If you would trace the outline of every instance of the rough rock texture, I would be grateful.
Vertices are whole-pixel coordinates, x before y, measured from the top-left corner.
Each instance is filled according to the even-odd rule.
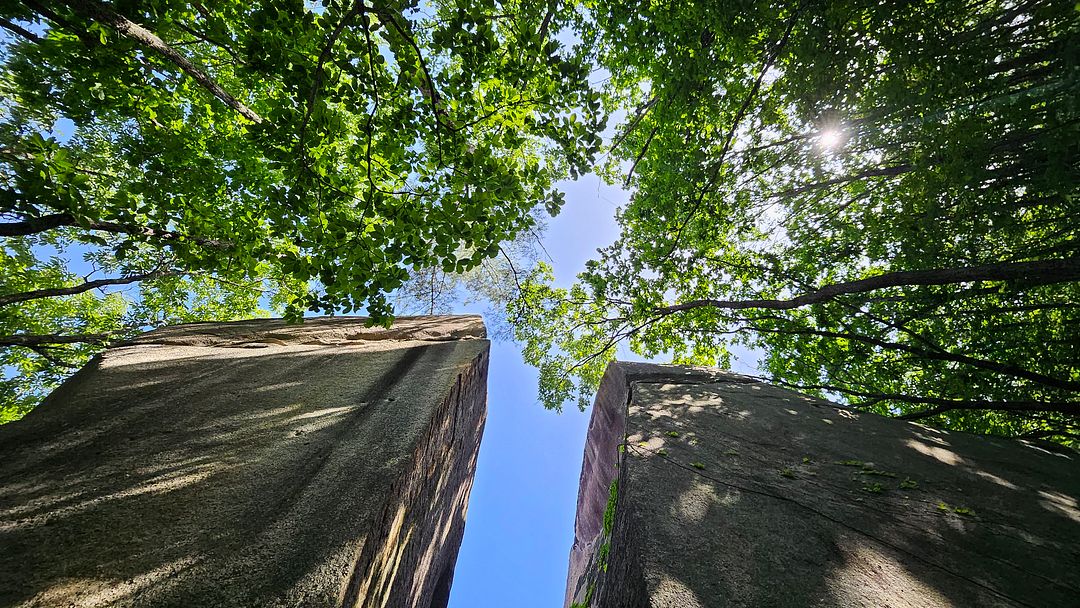
[[[798,607],[1080,607],[1080,454],[1051,445],[951,432],[850,410],[731,374],[698,368],[619,363],[609,366],[595,403],[585,451],[566,602],[603,608]],[[613,502],[608,489],[617,480]]]
[[[488,345],[480,317],[400,317],[392,329],[364,328],[364,319],[337,317],[290,325],[274,320],[188,325],[151,332],[96,359],[21,421],[0,427],[0,606],[369,607],[441,608],[446,605],[485,418]]]

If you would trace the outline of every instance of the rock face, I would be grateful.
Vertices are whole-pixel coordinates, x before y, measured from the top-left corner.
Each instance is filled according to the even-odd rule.
[[[488,345],[480,317],[400,317],[391,330],[363,327],[363,319],[337,317],[291,325],[275,320],[185,325],[148,333],[97,358],[21,421],[0,427],[0,606],[369,607],[441,608],[446,605],[485,419]]]
[[[853,411],[731,374],[697,368],[619,363],[609,366],[594,406],[581,478],[566,603],[604,608],[797,607],[1080,607],[1080,454],[1050,445],[957,433]]]

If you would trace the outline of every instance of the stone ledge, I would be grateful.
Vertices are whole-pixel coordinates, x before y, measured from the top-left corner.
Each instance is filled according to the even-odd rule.
[[[259,344],[276,345],[328,345],[337,346],[372,341],[440,341],[482,339],[486,338],[486,330],[481,317],[477,315],[458,315],[454,316],[427,316],[397,317],[390,328],[366,326],[368,317],[348,316],[309,318],[300,323],[289,323],[282,319],[264,319],[219,323],[190,323],[162,328],[145,333],[119,345],[163,345],[213,347],[248,347]]]

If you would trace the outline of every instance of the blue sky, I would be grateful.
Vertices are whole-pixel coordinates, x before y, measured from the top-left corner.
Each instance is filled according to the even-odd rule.
[[[578,480],[590,410],[582,412],[569,403],[561,414],[543,409],[537,398],[537,371],[523,362],[518,347],[511,342],[493,342],[488,383],[488,417],[448,608],[554,608],[562,605],[575,515]],[[586,175],[576,182],[561,185],[567,196],[561,215],[551,220],[543,240],[552,261],[558,285],[569,285],[598,249],[615,241],[620,236],[614,218],[616,208],[626,203],[630,193],[604,184],[595,175]],[[751,372],[746,363],[755,363],[751,355],[736,348],[733,354],[742,356],[742,363],[732,362],[736,371]],[[619,359],[636,359],[623,346],[618,352]]]
[[[589,415],[570,405],[560,414],[543,409],[537,398],[537,371],[523,362],[517,345],[506,342],[493,342],[488,383],[488,417],[469,507],[464,540],[460,551],[449,604],[449,608],[514,607],[556,607],[562,605],[583,447]],[[560,284],[568,284],[600,247],[610,244],[619,236],[614,217],[616,206],[626,202],[628,193],[602,184],[597,177],[589,175],[574,183],[563,184],[567,202],[560,215],[550,221],[544,242]]]

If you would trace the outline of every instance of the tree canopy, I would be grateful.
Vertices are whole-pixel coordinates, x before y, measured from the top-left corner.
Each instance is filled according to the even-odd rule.
[[[530,313],[517,328],[528,359],[541,368],[541,398],[552,408],[575,396],[584,404],[621,340],[643,356],[671,356],[676,362],[728,365],[733,343],[763,351],[762,372],[776,383],[840,400],[862,409],[966,430],[1076,442],[1080,435],[1080,97],[1080,13],[1071,1],[819,2],[787,3],[751,0],[730,5],[704,1],[673,4],[594,2],[582,28],[599,64],[611,73],[604,96],[608,109],[625,113],[608,150],[606,176],[634,188],[631,202],[618,215],[622,239],[601,251],[571,289],[556,289],[542,267],[532,275],[517,306]]]
[[[342,1],[271,0],[250,2],[43,0],[2,5],[3,73],[0,83],[0,226],[4,272],[0,288],[3,364],[23,371],[5,379],[7,405],[38,395],[103,344],[119,336],[161,323],[251,316],[262,307],[296,319],[304,313],[365,311],[374,321],[388,322],[393,312],[388,295],[414,274],[432,269],[461,274],[500,254],[498,246],[535,226],[537,207],[556,214],[564,201],[552,183],[586,170],[599,147],[600,98],[588,85],[588,58],[554,38],[576,16],[572,6],[530,0]],[[57,252],[86,257],[93,273],[76,272]],[[115,292],[121,285],[139,286],[133,297]]]
[[[118,337],[160,324],[276,313],[367,311],[373,322],[390,322],[396,297],[436,312],[463,286],[502,300],[529,362],[541,367],[541,399],[552,408],[575,396],[584,405],[621,341],[642,355],[695,364],[729,365],[733,344],[763,353],[761,372],[773,381],[868,410],[960,429],[1077,442],[1080,435],[1080,198],[1080,11],[1067,0],[998,0],[883,3],[744,0],[733,4],[514,0],[177,2],[169,0],[38,0],[3,5],[0,93],[0,345],[6,418],[16,417],[74,367]],[[564,203],[554,184],[592,169],[634,193],[618,216],[623,238],[602,250],[570,289],[555,288],[548,267],[518,246]],[[597,167],[606,115],[622,116]],[[588,83],[593,71],[607,72],[601,91]]]

